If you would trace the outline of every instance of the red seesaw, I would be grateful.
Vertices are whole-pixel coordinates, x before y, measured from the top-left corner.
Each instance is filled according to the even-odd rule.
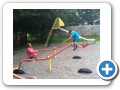
[[[34,60],[35,61],[44,60],[48,60],[49,62],[49,69],[51,72],[51,59],[53,58],[60,53],[73,45],[76,45],[80,48],[84,48],[89,45],[90,45],[90,43],[86,43],[81,46],[74,42],[75,43],[71,43],[66,46],[59,51],[57,53],[56,50],[57,49],[61,46],[66,42],[70,39],[68,39],[66,40],[59,45],[53,48],[49,49],[43,49],[39,51],[48,51],[55,50],[55,53],[53,55],[49,55],[49,56],[43,58],[29,59],[24,59],[20,61],[19,66],[18,68],[13,71],[18,70],[20,70],[22,66],[22,64],[24,64],[26,62],[30,62]]]
[[[19,79],[27,79],[23,77],[13,73],[13,77]],[[28,79],[38,79],[34,76],[29,76]]]

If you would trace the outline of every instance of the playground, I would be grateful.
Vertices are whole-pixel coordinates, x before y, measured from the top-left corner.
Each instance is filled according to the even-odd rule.
[[[100,59],[100,44],[98,41],[96,44],[92,44],[88,46],[85,48],[79,48],[75,51],[73,51],[73,47],[72,46],[67,49],[56,56],[56,58],[53,58],[51,62],[52,63],[51,70],[50,72],[49,67],[49,61],[47,60],[43,60],[37,61],[27,62],[23,64],[21,69],[25,71],[25,74],[17,74],[25,78],[28,78],[30,76],[35,76],[39,79],[99,79],[99,76],[97,75],[96,66]],[[14,67],[17,67],[20,61],[21,60],[27,57],[26,53],[24,48],[23,50],[21,50],[15,54],[14,55],[13,61],[14,63]],[[43,52],[39,53],[38,57],[46,57],[47,55],[51,55],[55,52],[46,51],[48,52]],[[93,72],[91,73],[78,73],[78,70],[82,68],[87,68],[91,70]],[[33,48],[38,49],[43,49],[44,47],[44,45],[35,44],[34,43]],[[80,59],[73,59],[74,56],[79,56],[82,58]],[[65,45],[64,45],[59,48],[58,47],[58,51],[62,48],[68,44],[69,43],[65,43]],[[55,45],[51,45],[49,48],[53,47]]]
[[[84,37],[84,35],[79,35],[82,33],[79,33],[73,29],[65,29],[65,24],[60,17],[57,17],[54,21],[51,27],[47,33],[48,34],[42,34],[42,29],[41,32],[36,32],[38,31],[32,32],[35,30],[27,31],[21,30],[20,32],[16,31],[14,34],[14,41],[17,46],[17,47],[27,44],[27,46],[22,49],[19,50],[13,54],[13,78],[16,79],[99,79],[99,76],[97,75],[96,66],[100,59],[100,41],[95,38]],[[29,32],[32,36],[36,36],[38,35],[42,37],[40,38],[39,36],[39,39],[41,40],[42,44],[37,42],[33,43],[29,42],[28,44],[27,38],[28,36],[26,32]],[[97,36],[96,31],[95,33],[95,28],[91,28],[92,31],[89,36],[96,35],[100,40],[100,36]],[[45,36],[48,37],[44,40],[42,39],[44,35]],[[84,29],[85,33],[86,33],[90,31],[90,30],[85,31]],[[78,29],[79,32],[82,29]],[[62,33],[64,35],[61,35],[61,31]],[[55,40],[57,40],[57,44],[56,42]],[[45,41],[45,43],[42,42]],[[16,33],[16,37],[15,35]]]

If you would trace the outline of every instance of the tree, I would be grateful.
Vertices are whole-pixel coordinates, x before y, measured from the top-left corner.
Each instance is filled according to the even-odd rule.
[[[13,12],[13,30],[14,38],[13,36],[14,42],[14,46],[24,45],[28,42],[27,39],[27,34],[29,34],[37,38],[38,38],[39,42],[45,43],[43,42],[45,42],[49,32],[55,19],[58,17],[60,17],[64,22],[66,26],[85,24],[85,23],[90,24],[92,24],[94,20],[96,20],[100,18],[100,10],[98,9],[14,9]]]
[[[79,9],[81,10],[77,10],[77,17],[78,17],[80,22],[82,23],[80,24],[84,24],[87,23],[89,26],[89,24],[93,25],[94,20],[96,20],[100,19],[100,9]]]

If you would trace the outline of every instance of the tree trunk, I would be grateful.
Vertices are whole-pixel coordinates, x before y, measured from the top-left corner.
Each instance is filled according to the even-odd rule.
[[[26,45],[27,41],[27,32],[26,31],[22,29],[21,32],[20,44],[21,46]]]
[[[16,45],[14,46],[18,47],[20,44],[20,32],[16,32],[16,38],[15,42],[16,40]]]

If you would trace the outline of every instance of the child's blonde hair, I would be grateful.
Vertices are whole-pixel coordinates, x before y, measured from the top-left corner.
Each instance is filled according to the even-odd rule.
[[[25,46],[30,47],[31,43],[27,43],[27,45]]]

